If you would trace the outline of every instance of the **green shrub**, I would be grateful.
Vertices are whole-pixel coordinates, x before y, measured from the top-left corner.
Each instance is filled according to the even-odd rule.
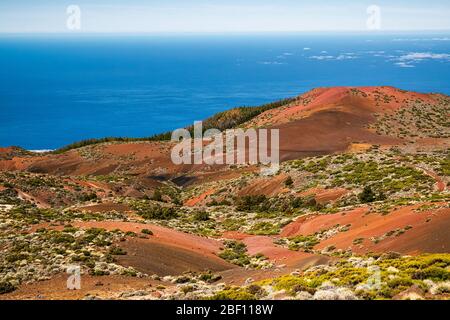
[[[119,247],[114,246],[109,249],[109,254],[114,255],[126,255],[127,253],[126,251]]]
[[[249,231],[250,234],[259,235],[274,235],[279,234],[280,230],[278,226],[268,222],[259,222],[252,226],[250,230]]]
[[[264,195],[247,195],[238,199],[237,204],[237,210],[242,211],[260,211],[263,204],[267,201],[267,197]]]
[[[53,241],[55,243],[71,243],[75,242],[75,238],[70,234],[64,233],[58,233],[54,236]]]
[[[375,201],[376,197],[376,196],[371,187],[370,186],[366,186],[362,192],[358,195],[359,200],[363,203],[369,203]]]
[[[151,230],[147,229],[142,229],[141,233],[149,235],[153,235],[153,232]]]
[[[450,271],[447,270],[443,268],[434,266],[433,266],[420,270],[418,270],[411,276],[415,279],[430,279],[438,281],[445,281],[450,279]]]
[[[138,214],[142,216],[143,218],[147,219],[164,220],[168,220],[173,219],[178,217],[178,213],[176,211],[173,207],[165,207],[157,205],[152,205],[154,206],[145,207],[145,208],[138,211]]]
[[[158,201],[162,201],[162,194],[160,190],[158,189],[156,189],[153,194],[151,198],[151,200]]]
[[[246,290],[242,288],[233,288],[229,289],[226,289],[219,292],[215,294],[212,298],[214,300],[257,300],[256,296],[255,295],[250,293]]]
[[[320,242],[316,237],[315,235],[309,235],[307,236],[299,235],[289,239],[290,240],[290,244],[289,249],[292,250],[297,250],[300,248],[302,248],[306,250],[311,250],[316,245]]]
[[[4,294],[15,291],[16,289],[16,287],[9,282],[5,281],[1,282],[0,283],[0,294]]]
[[[93,193],[84,193],[80,195],[80,199],[82,202],[86,202],[90,201],[95,200],[98,198],[96,193],[92,192]]]
[[[199,276],[199,280],[209,283],[213,283],[221,279],[223,277],[220,275],[216,275],[210,271],[208,272],[203,273]]]
[[[292,178],[291,176],[287,176],[289,177],[284,181],[286,182],[284,182],[287,187],[291,187],[293,184],[294,183]]]
[[[219,253],[219,257],[232,263],[240,266],[244,266],[250,263],[250,257],[246,254],[247,250],[246,245],[241,242],[232,240],[224,241],[225,249]]]
[[[204,211],[199,211],[195,213],[193,219],[196,221],[206,221],[210,220],[210,217],[208,212]]]

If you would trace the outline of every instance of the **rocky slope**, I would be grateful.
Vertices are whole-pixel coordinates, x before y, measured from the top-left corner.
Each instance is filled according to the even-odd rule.
[[[389,87],[340,87],[315,89],[296,98],[262,109],[230,112],[214,118],[245,128],[258,127],[279,128],[282,163],[279,171],[263,177],[257,165],[174,165],[170,159],[171,141],[110,142],[90,145],[56,154],[35,154],[13,147],[0,149],[0,298],[69,298],[156,299],[182,298],[279,299],[300,299],[449,298],[450,239],[447,231],[450,225],[449,190],[450,173],[449,130],[450,97],[438,94],[422,94]],[[81,290],[68,291],[65,287],[67,265],[81,266],[83,284]],[[375,275],[379,287],[367,286]]]

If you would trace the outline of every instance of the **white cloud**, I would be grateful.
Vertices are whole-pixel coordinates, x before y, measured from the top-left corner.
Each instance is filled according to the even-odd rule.
[[[342,54],[338,56],[337,55],[336,60],[343,60],[356,59],[356,55],[355,57],[354,54]]]
[[[394,64],[396,65],[403,68],[413,68],[416,66],[407,63],[405,62],[398,62]]]
[[[413,62],[417,62],[425,60],[450,60],[450,54],[442,53],[421,52],[412,52],[401,56],[397,59],[400,61]]]
[[[392,41],[397,42],[409,42],[426,41],[450,41],[450,38],[446,37],[440,38],[434,37],[436,38],[397,38],[392,40]]]
[[[329,60],[327,61],[336,60],[346,60],[357,59],[357,57],[355,53],[343,53],[345,54],[340,54],[335,56],[331,55],[316,55],[308,57],[311,59],[320,60]]]
[[[287,63],[276,61],[261,61],[263,62],[258,62],[259,64],[266,65],[284,65]]]
[[[396,65],[400,67],[407,68],[414,67],[414,63],[416,63],[428,60],[433,60],[450,61],[450,54],[444,53],[421,52],[409,52],[411,53],[404,54],[391,60],[396,61],[395,64]]]
[[[285,59],[290,56],[292,56],[295,54],[290,52],[286,52],[282,54],[277,56],[278,59]]]
[[[334,56],[328,55],[322,55],[318,56],[311,56],[310,59],[321,60],[333,60],[334,58]]]

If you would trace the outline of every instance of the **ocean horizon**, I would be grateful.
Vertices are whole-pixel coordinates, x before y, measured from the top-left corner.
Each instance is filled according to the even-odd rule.
[[[180,35],[93,35],[85,36],[0,34],[0,112],[2,119],[0,130],[0,146],[19,146],[32,150],[55,149],[79,140],[107,137],[143,137],[187,126],[221,111],[240,106],[254,106],[301,94],[316,87],[351,86],[392,86],[407,90],[450,94],[450,33],[407,33],[308,34]]]

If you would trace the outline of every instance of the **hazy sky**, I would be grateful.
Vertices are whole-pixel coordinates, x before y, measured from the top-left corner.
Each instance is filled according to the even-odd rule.
[[[0,0],[0,32],[73,32],[66,27],[68,16],[66,10],[69,5],[77,5],[81,11],[81,32],[253,32],[276,31],[314,31],[367,30],[366,23],[368,16],[366,10],[371,5],[378,5],[381,10],[381,30],[450,30],[450,0],[369,0],[322,0],[310,1],[292,0],[124,0]]]

